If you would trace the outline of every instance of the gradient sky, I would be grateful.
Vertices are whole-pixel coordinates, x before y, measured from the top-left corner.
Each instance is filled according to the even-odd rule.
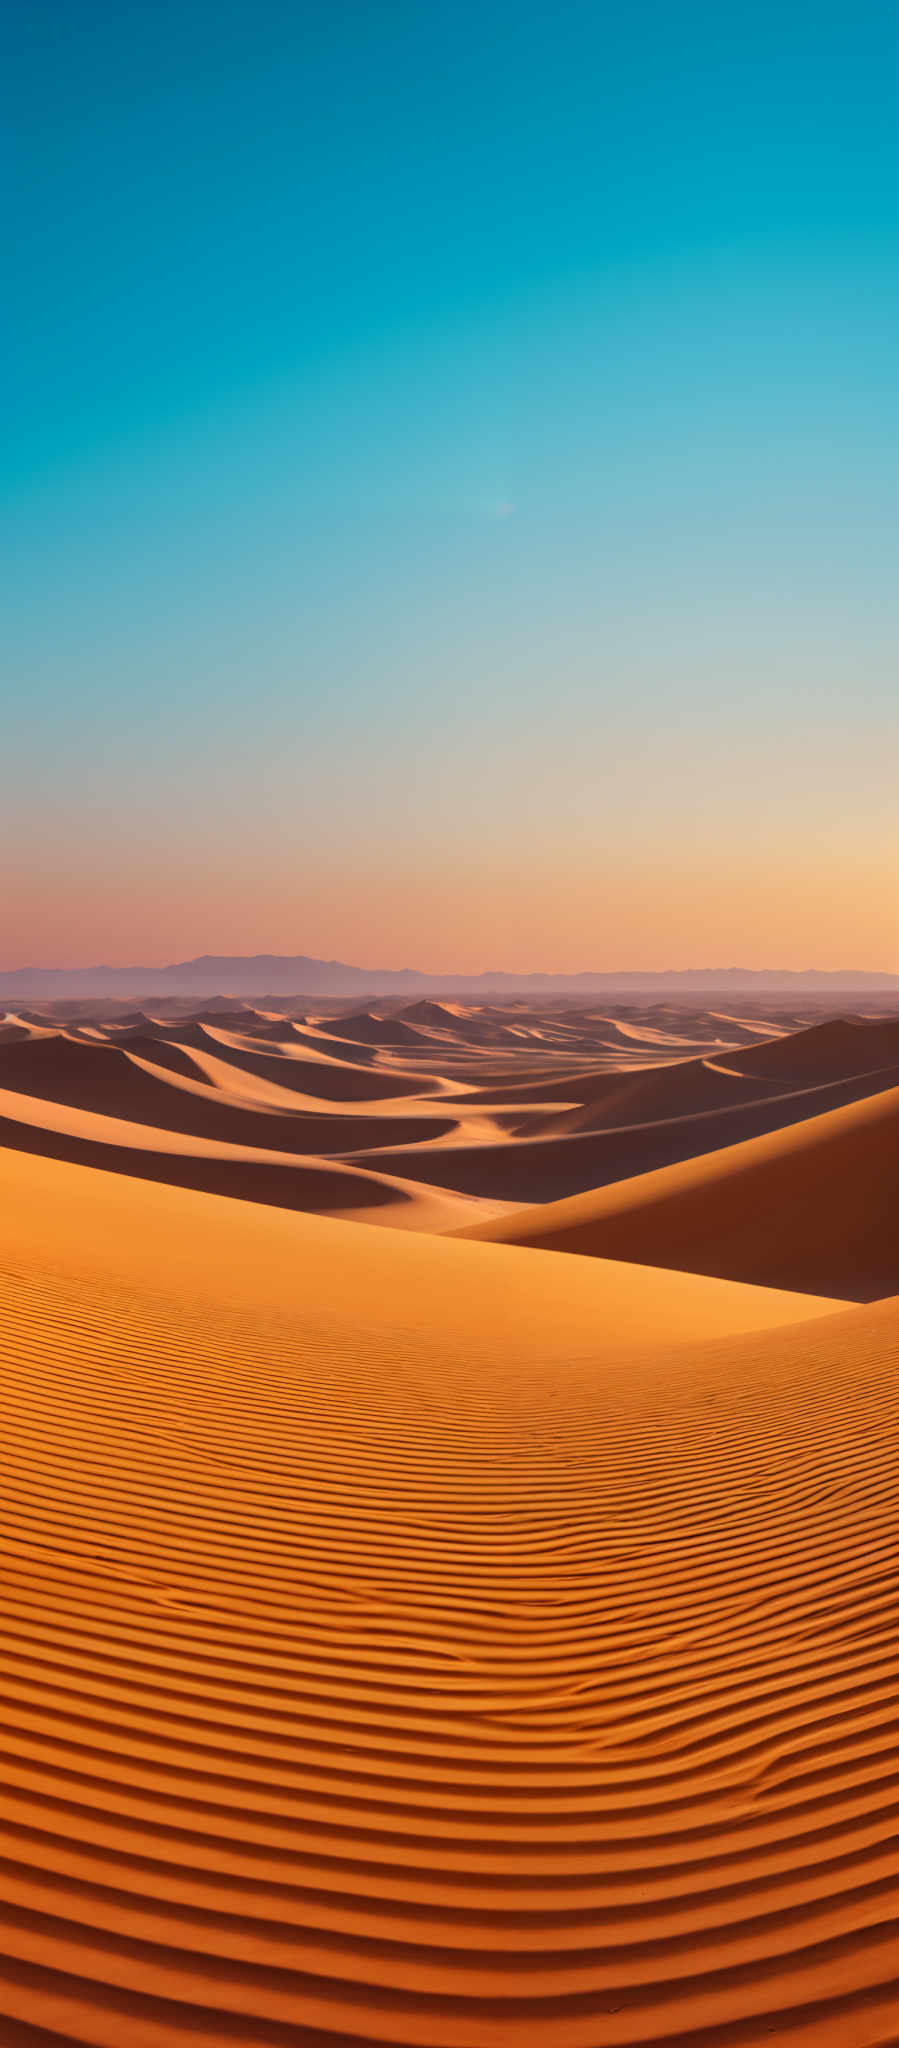
[[[879,0],[616,0],[333,0],[329,2],[31,0],[5,20],[4,545],[0,965],[159,962],[202,952],[304,951],[371,965],[568,970],[725,964],[899,968],[899,691],[895,661],[897,236],[896,6]]]

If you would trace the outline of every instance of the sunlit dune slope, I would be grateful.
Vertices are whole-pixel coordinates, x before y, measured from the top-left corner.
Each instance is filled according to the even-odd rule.
[[[617,1262],[555,1262],[508,1248],[460,1244],[455,1238],[409,1238],[405,1232],[360,1230],[352,1224],[138,1180],[122,1182],[116,1174],[0,1148],[0,1249],[11,1258],[20,1246],[40,1264],[62,1262],[78,1271],[98,1269],[130,1286],[204,1290],[216,1307],[249,1303],[263,1314],[270,1308],[324,1318],[334,1330],[356,1331],[358,1319],[395,1337],[414,1330],[422,1341],[456,1341],[525,1345],[548,1360],[569,1353],[573,1342],[596,1346],[598,1325],[612,1323],[618,1345],[718,1336],[836,1312],[842,1304],[677,1273],[648,1272]]]
[[[14,2048],[322,2048],[387,2042],[417,2048],[764,2048],[773,2037],[815,2048],[875,2048],[899,2032],[895,1934],[899,1879],[892,1743],[899,1696],[896,1353],[898,1305],[837,1313],[720,1283],[476,1244],[404,1238],[141,1184],[8,1153],[0,1155],[0,1267],[4,1525],[0,2040]],[[734,1315],[787,1318],[807,1308],[814,1320],[725,1335]]]
[[[851,1300],[871,1300],[899,1290],[899,1088],[891,1088],[790,1127],[599,1190],[473,1227],[471,1234],[509,1243],[620,1259],[750,1281],[759,1285],[835,1293]]]

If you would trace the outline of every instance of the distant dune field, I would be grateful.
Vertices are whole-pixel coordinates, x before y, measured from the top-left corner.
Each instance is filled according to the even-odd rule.
[[[899,1253],[899,1022],[887,1015],[844,1020],[785,1011],[760,1020],[659,1005],[617,1011],[428,1002],[283,1019],[234,1005],[183,1018],[18,1012],[0,1019],[0,1352],[2,1384],[0,2043],[13,2048],[363,2048],[763,2048],[883,2048],[899,2039],[899,1854],[894,1789],[899,1683]]]

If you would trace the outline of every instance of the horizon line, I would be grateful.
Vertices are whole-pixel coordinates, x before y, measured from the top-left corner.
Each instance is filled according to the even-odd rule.
[[[621,979],[628,976],[661,978],[700,974],[731,976],[739,974],[752,978],[763,975],[856,977],[899,978],[899,967],[788,966],[780,963],[751,968],[739,963],[666,966],[589,967],[552,969],[538,967],[434,968],[406,964],[365,966],[335,957],[282,952],[262,951],[251,953],[203,953],[174,959],[138,962],[109,960],[61,965],[30,960],[18,966],[0,966],[0,978],[30,975],[157,974],[210,965],[253,967],[264,962],[286,967],[301,962],[319,969],[337,969],[369,976],[374,974],[409,975],[438,979],[482,980],[494,975],[502,979],[578,979],[594,977]]]

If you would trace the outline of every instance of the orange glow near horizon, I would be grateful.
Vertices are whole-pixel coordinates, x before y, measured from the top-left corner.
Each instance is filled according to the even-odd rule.
[[[456,850],[444,865],[425,859],[407,869],[373,858],[364,875],[332,862],[298,880],[286,863],[244,858],[223,874],[163,853],[146,868],[133,851],[113,863],[73,851],[63,892],[49,871],[30,875],[6,909],[1,967],[160,966],[201,954],[305,954],[368,968],[414,967],[449,976],[489,970],[563,973],[703,967],[854,969],[875,972],[899,970],[895,870],[883,857],[842,848],[765,863],[732,851],[705,865],[688,865],[675,849],[667,860],[545,858],[517,865]]]

